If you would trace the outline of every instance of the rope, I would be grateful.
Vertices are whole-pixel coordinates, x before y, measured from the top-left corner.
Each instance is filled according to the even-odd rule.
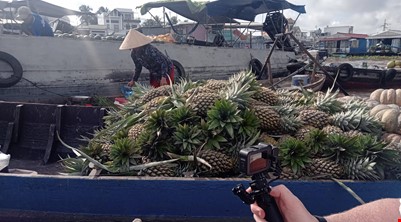
[[[55,95],[66,98],[67,96],[60,94],[57,93],[49,90],[37,85],[37,83],[35,83],[23,77],[21,78],[26,81],[32,85],[33,86],[41,90]]]

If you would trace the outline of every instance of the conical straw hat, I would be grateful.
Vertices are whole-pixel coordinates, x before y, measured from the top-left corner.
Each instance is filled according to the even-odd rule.
[[[126,50],[140,47],[141,46],[148,44],[152,42],[152,39],[137,31],[133,29],[131,29],[120,46],[119,50]]]

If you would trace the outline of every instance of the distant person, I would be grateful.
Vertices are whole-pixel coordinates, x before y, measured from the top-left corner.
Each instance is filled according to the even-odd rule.
[[[156,88],[162,85],[170,84],[170,79],[174,82],[174,67],[172,61],[155,47],[151,45],[152,39],[133,29],[131,29],[120,46],[120,50],[131,50],[131,57],[135,65],[135,71],[130,82],[127,85],[131,87],[135,85],[142,71],[142,66],[149,70],[150,80],[150,85]]]
[[[21,29],[22,33],[23,33],[30,36],[49,36],[53,37],[54,35],[53,31],[48,22],[44,19],[38,14],[32,12],[29,7],[25,6],[21,6],[19,9],[18,7],[16,19],[24,22],[21,25]]]

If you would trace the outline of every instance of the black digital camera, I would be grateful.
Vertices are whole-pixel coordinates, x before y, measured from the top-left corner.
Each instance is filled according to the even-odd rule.
[[[240,150],[239,155],[239,168],[241,172],[249,176],[252,176],[252,180],[250,183],[251,192],[247,192],[241,183],[232,189],[233,193],[239,197],[244,203],[249,204],[256,202],[266,213],[265,219],[270,222],[283,222],[282,216],[273,197],[270,196],[270,183],[279,178],[281,170],[280,169],[280,165],[278,157],[278,148],[262,143],[257,145],[245,148]],[[269,172],[273,174],[270,176]]]
[[[271,168],[277,165],[278,157],[278,148],[266,144],[260,143],[259,144],[246,148],[240,150],[239,155],[239,168],[240,172],[245,174],[251,176],[258,173],[272,171],[276,170]]]

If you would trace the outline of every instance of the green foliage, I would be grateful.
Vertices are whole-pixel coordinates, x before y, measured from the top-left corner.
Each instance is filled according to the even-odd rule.
[[[306,165],[312,161],[311,156],[311,151],[309,147],[302,141],[292,137],[289,137],[281,143],[279,145],[280,153],[279,153],[282,166],[285,167],[289,167],[294,173],[298,175],[302,174],[302,169],[304,169]]]
[[[124,138],[120,139],[117,139],[111,148],[110,157],[112,161],[111,166],[112,169],[119,169],[120,172],[128,172],[129,170],[130,165],[136,165],[137,163],[135,160],[136,154],[137,154],[135,149],[134,144],[129,138]]]

